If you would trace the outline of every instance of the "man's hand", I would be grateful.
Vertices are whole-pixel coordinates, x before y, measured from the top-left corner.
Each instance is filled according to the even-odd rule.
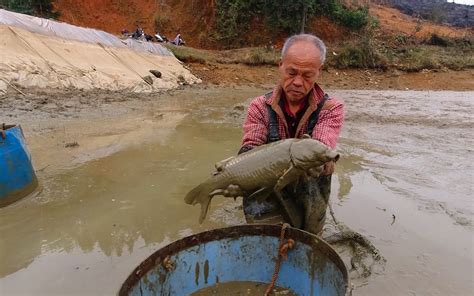
[[[326,163],[325,162],[323,170],[321,174],[321,175],[325,175],[325,176],[333,174],[333,173],[335,169],[335,163],[334,161],[330,161]]]
[[[314,178],[318,178],[321,174],[322,175],[324,169],[324,165],[320,165],[322,166],[310,168],[308,171],[309,176]]]
[[[240,187],[240,186],[232,184],[230,184],[227,188],[222,190],[223,189],[215,190],[219,192],[215,192],[222,195],[225,197],[231,197],[235,198],[240,196],[244,196],[244,193]]]

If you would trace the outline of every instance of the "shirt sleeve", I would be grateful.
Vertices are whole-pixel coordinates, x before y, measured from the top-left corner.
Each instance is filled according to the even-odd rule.
[[[343,103],[335,99],[330,99],[330,109],[322,110],[317,124],[314,129],[312,137],[317,140],[318,140],[333,149],[336,148],[340,133],[342,129],[344,120],[344,107]]]
[[[266,104],[263,97],[260,97],[253,100],[249,106],[247,111],[247,115],[243,125],[243,131],[244,133],[242,141],[242,147],[247,147],[252,148],[256,146],[259,146],[267,142],[268,130],[267,126],[268,124],[267,112],[265,104]]]

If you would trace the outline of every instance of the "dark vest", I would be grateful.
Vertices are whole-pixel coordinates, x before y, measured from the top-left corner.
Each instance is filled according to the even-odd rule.
[[[278,115],[272,108],[271,106],[267,104],[267,108],[269,116],[269,123],[268,130],[267,143],[275,142],[281,139],[279,133]],[[316,110],[311,114],[308,120],[308,124],[306,133],[311,136],[316,125],[321,111],[325,103],[329,98],[329,97],[326,93],[321,101],[318,105]],[[272,96],[272,92],[265,94],[265,98],[268,99]]]

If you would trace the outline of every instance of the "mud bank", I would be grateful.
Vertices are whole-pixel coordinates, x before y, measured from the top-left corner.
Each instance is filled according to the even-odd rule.
[[[342,89],[347,90],[360,89],[383,90],[435,90],[474,91],[474,69],[470,69],[459,71],[452,71],[447,69],[431,70],[424,70],[420,72],[409,73],[397,70],[378,71],[372,70],[350,69],[340,69],[328,68],[323,71],[318,82],[325,89]],[[250,66],[239,64],[205,64],[191,63],[187,65],[195,76],[200,78],[204,82],[213,85],[253,85],[258,86],[278,79],[278,69],[274,66]]]
[[[174,91],[142,95],[100,91],[88,92],[27,92],[27,99],[14,93],[0,98],[1,121],[23,125],[43,189],[38,195],[0,210],[0,293],[8,295],[30,294],[113,295],[128,274],[137,264],[158,248],[178,238],[207,229],[244,223],[239,200],[215,198],[207,221],[202,225],[197,224],[199,208],[184,205],[183,196],[210,173],[215,162],[236,153],[240,143],[240,128],[247,99],[272,87],[214,87],[200,86]],[[387,260],[386,266],[362,281],[353,271],[355,295],[467,295],[474,289],[472,278],[473,254],[472,167],[474,136],[472,129],[473,92],[395,91],[352,91],[334,90],[329,92],[343,99],[347,107],[347,119],[339,146],[342,157],[337,166],[331,199],[338,219],[369,238]]]

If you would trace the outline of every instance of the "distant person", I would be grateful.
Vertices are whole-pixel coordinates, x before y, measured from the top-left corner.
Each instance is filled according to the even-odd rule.
[[[138,26],[136,30],[132,35],[132,38],[136,39],[140,39],[144,34],[144,32],[142,28]]]
[[[185,45],[185,41],[181,38],[181,34],[178,33],[174,40],[171,43],[178,46],[183,45]]]
[[[144,34],[144,37],[147,42],[152,41],[153,41],[153,36],[148,34]]]
[[[128,37],[130,33],[128,29],[127,28],[123,28],[121,31],[122,36],[127,37]]]

